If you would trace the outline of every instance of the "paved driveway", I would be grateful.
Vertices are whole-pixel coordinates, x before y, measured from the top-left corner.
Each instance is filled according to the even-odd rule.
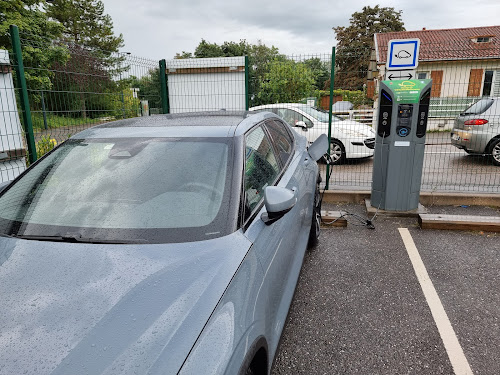
[[[500,234],[484,234],[477,232],[425,231],[417,228],[416,219],[400,218],[377,218],[375,222],[376,230],[371,230],[350,224],[344,229],[323,229],[320,244],[307,254],[274,368],[274,374],[454,374],[452,362],[456,364],[465,359],[475,374],[499,374],[500,332]],[[431,303],[424,294],[398,228],[407,228],[415,244],[463,354],[445,347],[438,328],[438,324],[431,313]],[[500,216],[499,210],[454,208],[468,214],[472,212]],[[340,208],[364,214],[362,207],[349,205]],[[331,205],[328,209],[340,209]],[[432,209],[435,213],[443,211]]]

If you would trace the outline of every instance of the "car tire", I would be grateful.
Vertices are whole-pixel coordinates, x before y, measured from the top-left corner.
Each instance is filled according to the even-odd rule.
[[[313,247],[318,244],[320,235],[321,217],[321,200],[320,187],[319,185],[321,181],[321,177],[318,175],[316,187],[314,195],[313,208],[311,227],[310,229],[308,245],[309,247]]]
[[[493,141],[489,148],[489,154],[491,154],[491,157],[494,165],[499,166],[500,166],[500,139],[497,139]]]
[[[345,160],[346,159],[345,150],[344,146],[340,141],[332,139],[331,141],[330,150],[330,155],[332,162],[331,164],[335,165],[342,164]]]

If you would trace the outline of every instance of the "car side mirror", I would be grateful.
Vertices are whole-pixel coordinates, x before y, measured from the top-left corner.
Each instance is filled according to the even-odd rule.
[[[297,121],[295,125],[296,126],[302,128],[303,131],[307,131],[308,128],[307,127],[306,123],[303,121]]]
[[[264,201],[267,212],[264,212],[261,216],[261,218],[267,226],[275,222],[281,218],[295,206],[297,199],[295,191],[286,188],[273,186],[267,186],[264,191]]]
[[[0,183],[0,193],[8,187],[12,181],[5,181],[7,182]]]
[[[311,146],[309,146],[308,151],[309,155],[311,156],[313,160],[318,161],[321,157],[327,153],[328,149],[328,138],[325,134],[321,134]]]

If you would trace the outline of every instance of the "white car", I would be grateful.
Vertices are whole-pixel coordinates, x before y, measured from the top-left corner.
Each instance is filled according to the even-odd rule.
[[[375,143],[375,132],[370,126],[351,120],[346,120],[338,116],[332,115],[332,124],[330,154],[334,164],[339,164],[348,159],[364,158],[373,156]],[[319,110],[306,104],[290,103],[280,103],[257,106],[250,108],[250,111],[270,111],[280,116],[300,134],[305,135],[309,143],[313,142],[323,133],[328,134],[328,128],[329,116],[328,112]]]

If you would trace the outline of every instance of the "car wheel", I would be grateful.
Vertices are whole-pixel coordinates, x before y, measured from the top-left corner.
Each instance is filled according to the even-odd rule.
[[[330,153],[331,158],[332,162],[333,165],[337,165],[343,163],[345,160],[345,149],[343,145],[340,141],[336,140],[331,140]]]
[[[321,197],[319,183],[321,182],[321,178],[319,175],[318,178],[314,196],[313,208],[313,212],[311,226],[309,236],[309,244],[308,242],[309,247],[313,247],[318,243],[320,235],[321,217]]]
[[[491,145],[490,147],[490,151],[492,159],[494,165],[499,166],[500,166],[500,139],[496,139]]]

